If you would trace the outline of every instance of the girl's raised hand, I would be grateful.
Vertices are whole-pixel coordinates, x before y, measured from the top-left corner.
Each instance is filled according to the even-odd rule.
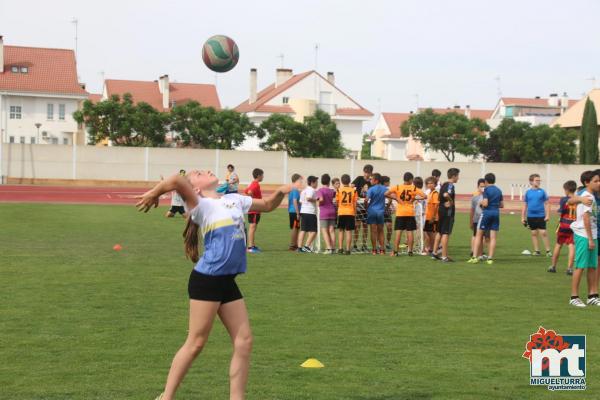
[[[159,196],[156,195],[152,189],[141,195],[136,197],[136,199],[140,199],[136,205],[137,211],[142,211],[146,213],[152,208],[157,208],[159,204]]]

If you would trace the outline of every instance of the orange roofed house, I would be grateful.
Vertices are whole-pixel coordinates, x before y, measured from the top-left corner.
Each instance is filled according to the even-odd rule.
[[[0,140],[5,143],[66,144],[83,143],[83,138],[78,139],[78,125],[71,114],[78,109],[82,101],[89,95],[78,81],[75,56],[73,50],[14,46],[5,45],[0,35]]]
[[[447,161],[442,153],[429,150],[426,150],[420,142],[411,136],[407,137],[402,136],[400,128],[401,124],[410,117],[413,113],[397,113],[383,112],[378,119],[372,137],[371,155],[377,157],[389,160],[397,160],[404,161],[411,160],[440,161]],[[488,110],[472,109],[468,106],[461,108],[456,106],[452,108],[433,108],[433,112],[440,113],[456,112],[465,115],[469,118],[479,118],[485,121],[492,115],[492,110]],[[457,153],[455,161],[458,162],[470,161],[471,159],[458,154]],[[422,107],[419,111],[425,110]]]
[[[250,69],[250,91],[249,98],[234,109],[239,112],[245,113],[253,123],[259,124],[273,114],[277,113],[289,115],[297,121],[302,122],[306,116],[310,116],[318,109],[328,113],[340,132],[343,145],[350,150],[353,157],[358,157],[362,146],[363,122],[372,118],[373,114],[355,101],[336,86],[334,74],[329,71],[326,78],[313,70],[294,75],[292,69],[277,69],[274,83],[257,93],[257,69]],[[240,150],[260,150],[258,138],[249,138],[240,146]]]
[[[215,85],[211,84],[182,83],[170,82],[169,75],[164,75],[155,81],[146,81],[126,80],[106,79],[100,100],[105,100],[109,98],[113,95],[118,95],[122,98],[125,93],[131,93],[134,103],[143,102],[147,103],[158,111],[164,112],[169,111],[173,106],[185,104],[190,101],[195,101],[206,107],[212,107],[217,110],[221,110],[221,105]],[[89,99],[99,101],[93,94]]]

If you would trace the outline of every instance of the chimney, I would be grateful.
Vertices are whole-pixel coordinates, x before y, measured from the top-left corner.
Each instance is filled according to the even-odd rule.
[[[276,71],[276,80],[275,87],[279,87],[289,79],[292,77],[293,73],[292,74],[292,69],[288,69],[278,68]]]
[[[569,98],[566,92],[563,92],[563,94],[560,100],[561,111],[561,115],[568,109],[569,105]]]
[[[330,84],[335,85],[335,77],[334,72],[328,72],[327,75],[327,80]]]
[[[162,104],[164,109],[168,109],[170,105],[169,96],[169,76],[166,74],[159,78],[158,85],[159,87],[159,91],[162,95]]]
[[[250,71],[250,87],[249,104],[255,103],[257,99],[257,69],[253,67]]]
[[[465,108],[465,116],[469,119],[471,119],[471,112],[470,105],[466,105]]]
[[[552,107],[558,107],[559,105],[559,101],[558,94],[554,93],[553,93],[549,95],[548,101],[548,105]]]
[[[4,71],[4,50],[3,37],[4,36],[0,35],[0,73],[3,73]]]

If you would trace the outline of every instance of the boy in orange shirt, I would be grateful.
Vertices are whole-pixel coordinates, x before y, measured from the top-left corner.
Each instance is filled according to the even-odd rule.
[[[356,227],[355,221],[356,217],[356,207],[358,196],[356,189],[350,186],[350,175],[344,174],[341,178],[342,185],[337,191],[335,201],[337,205],[338,250],[338,254],[351,255],[352,237],[353,233]],[[343,243],[344,235],[346,241],[345,252],[344,250]]]
[[[408,255],[413,256],[414,234],[413,234],[416,229],[415,209],[414,204],[415,200],[421,200],[425,198],[424,193],[413,184],[414,175],[407,171],[404,175],[404,184],[396,186],[386,192],[386,197],[394,198],[397,202],[396,217],[394,229],[396,231],[396,235],[391,255],[398,256],[398,248],[402,237],[402,233],[406,230],[408,241]]]
[[[425,251],[431,255],[432,250],[435,239],[435,235],[437,232],[438,215],[439,201],[439,193],[436,189],[436,180],[433,176],[426,179],[425,183],[429,193],[427,196],[427,200],[424,229],[425,237]]]

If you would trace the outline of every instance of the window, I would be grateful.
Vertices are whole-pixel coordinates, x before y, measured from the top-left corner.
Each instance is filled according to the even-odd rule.
[[[36,138],[34,137],[30,137],[30,142],[31,144],[35,144],[36,142]]]
[[[47,120],[53,120],[54,105],[52,104],[47,104]]]
[[[51,138],[51,143],[54,144],[58,144],[58,138],[54,137],[55,138]]]
[[[22,117],[22,107],[20,106],[10,106],[10,113],[9,118],[12,119],[21,119]]]
[[[19,68],[16,66],[12,66],[11,68],[11,72],[13,73],[17,73],[19,72]]]
[[[65,119],[65,104],[59,104],[59,120],[64,121]]]
[[[20,137],[20,142],[21,144],[25,144],[25,137],[23,136]]]
[[[15,138],[14,136],[10,136],[9,139],[9,143],[15,143]]]
[[[20,72],[23,73],[28,73],[28,67],[23,66],[21,67],[20,68]]]
[[[283,97],[282,100],[283,104],[288,104],[289,100],[289,97]]]
[[[67,138],[63,138],[63,145],[68,145],[69,143],[69,139]]]

